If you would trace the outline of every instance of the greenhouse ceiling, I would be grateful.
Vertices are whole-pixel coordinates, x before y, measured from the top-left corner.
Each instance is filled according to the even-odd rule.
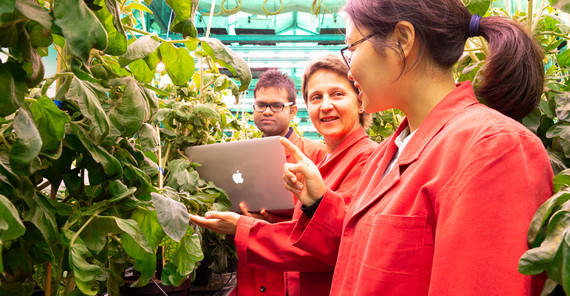
[[[260,45],[274,45],[278,42],[305,43],[309,42],[324,45],[342,44],[344,40],[344,32],[345,26],[344,17],[338,13],[341,7],[345,4],[347,0],[316,0],[312,2],[304,0],[268,0],[264,1],[244,0],[227,0],[221,1],[201,0],[196,11],[195,24],[199,35],[204,36],[210,23],[210,36],[217,38],[226,44],[243,45],[255,44]],[[174,17],[171,10],[163,0],[154,0],[150,6],[153,14],[146,19],[147,25],[152,31],[167,38],[172,35],[168,28]],[[211,12],[212,4],[214,8]]]

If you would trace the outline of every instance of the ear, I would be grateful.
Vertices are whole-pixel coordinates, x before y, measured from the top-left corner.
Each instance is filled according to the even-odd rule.
[[[411,54],[413,49],[416,42],[415,35],[415,28],[410,22],[406,21],[401,21],[396,24],[394,31],[394,37],[398,43],[407,60]]]
[[[298,108],[296,104],[290,107],[291,110],[290,115],[290,120],[292,120],[296,115],[298,111]]]

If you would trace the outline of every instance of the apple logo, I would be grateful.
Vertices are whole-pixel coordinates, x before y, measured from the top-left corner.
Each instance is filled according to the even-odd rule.
[[[238,169],[232,176],[233,181],[237,184],[240,184],[244,182],[243,178],[242,177],[242,173],[238,172],[240,171]]]

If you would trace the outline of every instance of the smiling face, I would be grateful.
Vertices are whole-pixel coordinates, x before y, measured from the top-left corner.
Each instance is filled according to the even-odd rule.
[[[355,81],[355,85],[362,91],[359,98],[362,102],[363,109],[368,113],[372,113],[393,108],[399,108],[398,97],[398,90],[400,81],[399,77],[401,73],[401,60],[394,50],[390,48],[385,48],[381,54],[374,47],[374,42],[379,42],[378,37],[375,36],[350,48],[352,58],[351,59],[349,78]],[[361,28],[359,32],[352,22],[347,21],[346,34],[346,43],[349,45],[371,34],[371,31]],[[394,46],[398,43],[389,36],[382,40],[389,46]]]
[[[285,107],[282,111],[274,112],[268,107],[262,112],[254,111],[254,122],[258,129],[266,136],[284,136],[287,134],[290,121],[296,114],[298,106],[292,105]],[[287,90],[283,89],[279,89],[274,87],[265,87],[257,90],[255,94],[255,102],[258,103],[269,104],[278,103],[285,104],[289,103]]]
[[[330,70],[319,70],[309,77],[306,88],[307,90],[307,107],[312,123],[323,137],[328,148],[330,153],[351,133],[359,128],[359,110],[360,104],[352,86],[347,77],[334,72]]]

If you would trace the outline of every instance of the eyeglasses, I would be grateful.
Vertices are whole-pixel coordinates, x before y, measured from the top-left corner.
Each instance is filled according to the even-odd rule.
[[[269,104],[263,103],[254,103],[253,106],[254,110],[258,112],[263,112],[268,108],[266,107],[270,107],[271,111],[275,112],[279,112],[283,110],[286,106],[289,106],[293,104],[292,102],[289,102],[284,104],[282,103],[273,103]]]
[[[369,35],[368,35],[357,41],[339,50],[345,62],[349,68],[351,63],[352,55],[353,52],[349,50],[359,44],[367,40],[377,34],[378,33],[373,33]]]

